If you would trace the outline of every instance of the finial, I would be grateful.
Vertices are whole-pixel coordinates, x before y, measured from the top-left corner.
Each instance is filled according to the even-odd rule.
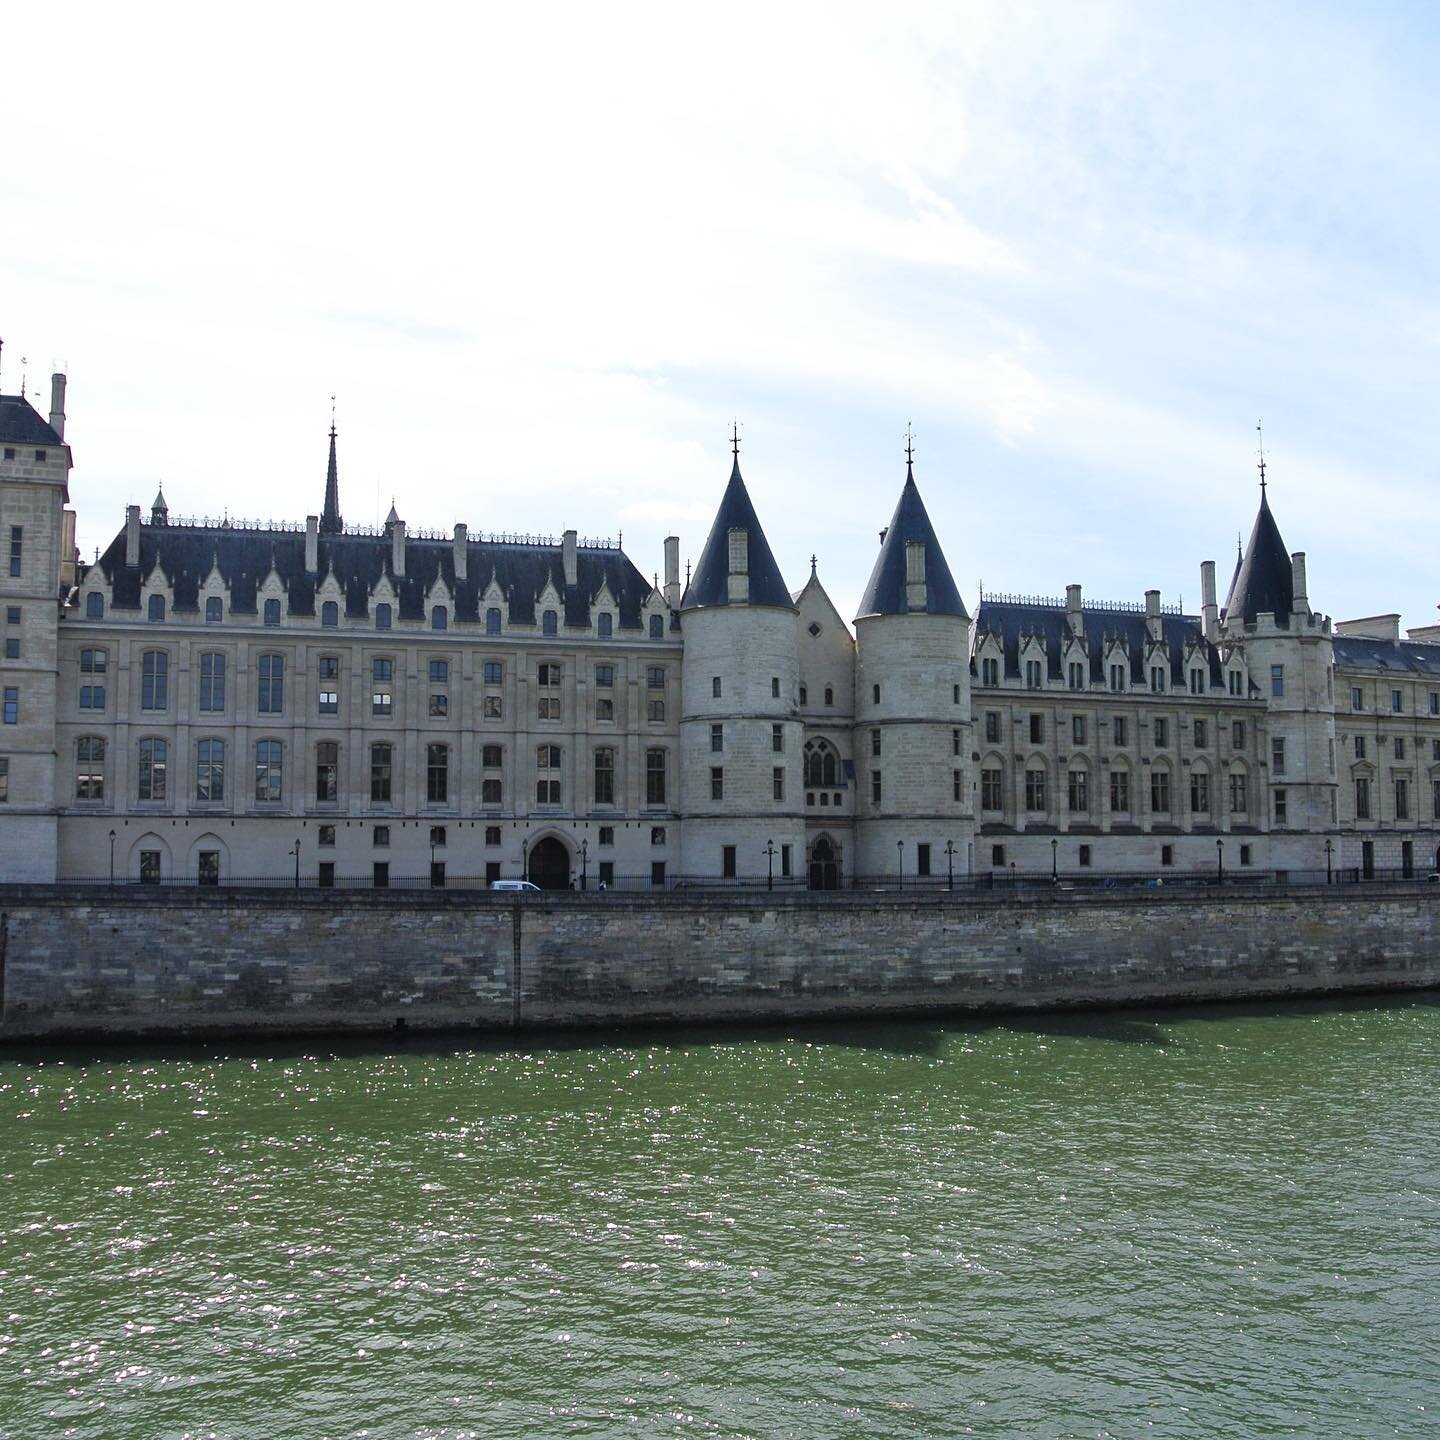
[[[1266,465],[1263,447],[1263,422],[1257,421],[1257,434],[1259,438],[1259,446],[1258,450],[1259,460],[1258,464],[1261,488],[1264,492],[1266,485]]]
[[[1243,554],[1241,534],[1237,529],[1237,564],[1243,559]]]
[[[913,467],[913,422],[907,422],[906,441],[906,445],[905,450],[907,462],[907,471]]]
[[[732,455],[738,460],[739,441],[738,436],[738,421],[732,421]]]
[[[333,440],[336,436],[336,396],[332,393],[331,398],[331,420],[330,435]]]
[[[688,589],[690,585],[691,575],[691,562],[687,557],[686,566],[686,588]]]
[[[817,567],[817,556],[812,553],[811,564],[812,578],[815,578]]]
[[[22,355],[20,362],[22,366],[22,381],[20,394],[22,399],[26,396],[27,374],[28,358]]]

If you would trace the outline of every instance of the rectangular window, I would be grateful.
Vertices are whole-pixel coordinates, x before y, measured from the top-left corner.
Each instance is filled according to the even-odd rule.
[[[322,848],[333,848],[336,843],[336,826],[332,824],[318,826],[317,845]]]
[[[483,718],[487,720],[498,720],[502,718],[502,698],[497,695],[486,695],[483,700]]]
[[[961,753],[961,731],[957,728],[952,728],[952,755],[958,757]]]
[[[1282,825],[1287,823],[1288,816],[1287,793],[1284,789],[1275,789],[1274,794],[1274,817],[1276,825]]]
[[[1432,783],[1432,818],[1440,822],[1440,780],[1437,780]]]
[[[393,712],[393,659],[382,657],[372,659],[372,716],[390,716]]]
[[[1238,697],[1243,696],[1243,674],[1238,670],[1232,669],[1227,673],[1228,691],[1231,696]]]
[[[1150,673],[1150,687],[1153,693],[1163,693],[1165,689],[1165,669],[1160,666],[1152,666]]]
[[[226,655],[216,652],[207,652],[200,655],[199,700],[199,710],[203,713],[222,713],[225,707]]]
[[[1026,680],[1026,687],[1032,689],[1042,688],[1042,662],[1038,660],[1027,660],[1025,668]]]
[[[999,682],[999,669],[998,660],[994,658],[984,658],[981,666],[982,678],[982,684],[989,686],[996,686]]]
[[[606,722],[613,722],[614,716],[613,700],[607,697],[597,697],[595,704],[595,717],[597,721]]]
[[[445,659],[430,659],[428,667],[429,679],[431,684],[447,684],[449,679],[449,662]]]
[[[1284,665],[1272,665],[1270,669],[1272,697],[1279,698],[1284,696]]]
[[[372,803],[392,803],[393,791],[393,746],[388,743],[375,743],[370,746],[370,798]]]
[[[1151,809],[1153,813],[1168,814],[1170,810],[1170,774],[1164,770],[1158,770],[1151,773]]]
[[[724,752],[724,728],[722,723],[715,723],[710,725],[710,750],[714,753]]]
[[[982,810],[998,812],[1004,809],[1003,783],[1003,771],[998,768],[987,768],[981,771],[981,796]]]
[[[712,801],[718,801],[723,800],[723,784],[724,774],[723,767],[712,767],[710,771],[710,792]]]
[[[1248,777],[1243,774],[1233,774],[1229,777],[1230,793],[1230,809],[1233,814],[1243,814],[1248,812]]]
[[[562,666],[556,662],[543,662],[537,668],[537,684],[543,687],[556,688],[560,686],[563,675]]]
[[[23,533],[23,526],[12,525],[10,529],[9,568],[10,577],[20,577],[22,573]]]
[[[784,753],[784,732],[782,724],[776,723],[772,725],[772,753]]]
[[[783,802],[785,795],[785,771],[783,767],[778,766],[772,768],[772,789],[773,799],[778,802]]]
[[[448,716],[448,696],[447,692],[432,691],[428,698],[427,713],[430,718],[444,718]]]
[[[1231,734],[1231,740],[1232,748],[1239,750],[1245,747],[1245,726],[1244,721],[1232,721]]]
[[[490,685],[500,685],[503,680],[503,662],[490,660],[482,663],[482,675],[483,683]]]
[[[323,889],[334,888],[335,882],[335,861],[320,861],[317,867],[317,887]]]
[[[1029,738],[1031,744],[1039,744],[1043,742],[1044,727],[1043,722],[1044,718],[1042,714],[1032,712],[1029,716]]]
[[[1068,773],[1068,808],[1073,813],[1084,813],[1089,811],[1088,790],[1088,772],[1080,769]]]
[[[712,677],[712,698],[721,698],[722,692],[721,678],[717,676]]]
[[[76,746],[77,771],[76,776],[76,800],[101,801],[104,797],[104,764],[106,743],[103,737],[86,735],[78,740]]]
[[[870,733],[870,752],[872,756],[880,756],[882,752],[882,732],[878,729],[872,729]]]
[[[667,782],[667,761],[666,752],[662,749],[653,749],[646,752],[646,805],[658,806],[666,804]]]
[[[1190,797],[1191,809],[1194,814],[1209,814],[1210,808],[1209,775],[1201,772],[1192,772],[1190,779]]]
[[[615,831],[613,826],[600,826],[598,832],[598,844],[601,846],[613,846]]]
[[[778,699],[780,696],[780,682],[778,677],[772,677],[771,686],[771,697]]]
[[[1114,813],[1124,814],[1130,812],[1130,777],[1127,771],[1112,771],[1110,777],[1110,810]]]
[[[323,715],[338,715],[338,690],[323,686],[318,690],[318,714]]]
[[[280,714],[283,708],[284,657],[277,654],[262,654],[258,661],[258,711],[262,714]]]
[[[538,700],[537,719],[542,720],[559,721],[561,717],[561,701],[559,696],[547,696],[541,695]]]
[[[503,781],[499,778],[490,777],[482,779],[481,785],[481,804],[487,806],[497,806],[503,802]]]
[[[1072,743],[1076,745],[1084,745],[1086,741],[1086,717],[1082,715],[1074,715],[1072,719]]]
[[[1174,846],[1167,844],[1162,846],[1161,851],[1161,860],[1162,866],[1172,866],[1174,862]]]
[[[1166,748],[1168,744],[1168,719],[1164,717],[1155,717],[1153,724],[1153,742],[1156,748]]]
[[[487,847],[492,847],[499,846],[502,842],[502,834],[501,827],[497,825],[485,826],[485,843]]]
[[[598,664],[595,666],[594,679],[595,685],[600,688],[614,688],[614,666],[610,664]]]
[[[1127,717],[1118,715],[1113,718],[1112,731],[1113,744],[1117,747],[1125,747],[1128,743],[1128,728]]]
[[[927,843],[917,843],[916,852],[917,875],[921,877],[928,877],[931,873],[931,845]]]
[[[1109,686],[1112,692],[1119,692],[1125,689],[1125,667],[1121,664],[1112,664],[1109,668]]]
[[[1429,711],[1430,715],[1435,716],[1440,715],[1440,691],[1431,691],[1429,694]]]
[[[1071,662],[1068,667],[1068,678],[1069,688],[1073,690],[1080,690],[1084,688],[1084,667],[1082,663],[1076,662]]]
[[[168,653],[161,651],[145,651],[142,657],[141,709],[145,711],[166,711],[168,703]]]
[[[1285,745],[1285,737],[1272,737],[1272,770],[1275,775],[1284,775],[1286,770]]]
[[[21,659],[21,644],[19,636],[5,636],[4,654],[6,659]]]
[[[1205,684],[1205,673],[1202,669],[1192,668],[1190,672],[1190,689],[1192,694],[1199,695],[1204,694]]]
[[[557,745],[541,745],[537,751],[537,768],[536,803],[542,805],[559,805],[561,801],[561,780],[559,776],[562,760],[561,748]]]
[[[1078,848],[1078,862],[1080,867],[1085,868],[1089,868],[1092,863],[1092,848],[1090,844],[1081,844]]]
[[[601,888],[608,889],[614,886],[614,862],[610,860],[601,860],[599,864],[599,871],[598,880]]]
[[[1208,729],[1207,722],[1203,719],[1196,719],[1193,723],[1193,741],[1195,749],[1203,749],[1207,747],[1208,741]]]
[[[607,747],[597,749],[594,753],[594,804],[609,806],[614,804],[614,781],[615,777],[614,750]]]
[[[263,740],[256,743],[256,766],[255,799],[261,803],[279,803],[283,798],[282,744],[276,740]]]
[[[448,800],[449,746],[442,743],[429,743],[426,748],[427,802],[431,804],[445,804]]]
[[[737,847],[733,845],[724,845],[722,849],[722,877],[728,879],[734,879],[737,875]]]
[[[666,884],[666,862],[662,860],[651,862],[651,885],[655,888],[664,888]]]
[[[1391,707],[1392,713],[1403,713],[1403,692],[1399,689],[1391,689]]]
[[[7,725],[18,725],[19,688],[14,686],[6,686],[3,692],[3,723]]]
[[[662,826],[653,826],[651,829],[650,839],[652,846],[664,846],[667,842],[667,834],[666,827]]]
[[[498,744],[487,744],[482,747],[481,762],[483,768],[492,769],[501,767],[503,763],[503,747]]]
[[[1398,760],[1404,759],[1406,754],[1406,743],[1404,737],[1397,736],[1394,740],[1394,758]]]
[[[1026,771],[1026,809],[1030,812],[1043,812],[1046,808],[1046,773],[1038,768]]]
[[[997,844],[992,846],[992,856],[991,861],[992,867],[1003,867],[1006,862],[1004,845]]]
[[[106,687],[103,679],[95,679],[105,675],[107,667],[107,655],[105,650],[87,648],[80,651],[80,670],[82,677],[91,677],[80,686],[79,708],[85,710],[104,711],[106,700]]]
[[[140,852],[139,859],[139,879],[141,884],[159,884],[161,876],[161,853],[156,850],[145,850]]]
[[[224,800],[224,742],[217,739],[201,739],[196,746],[196,801],[201,802],[219,802]]]
[[[871,770],[871,800],[873,804],[880,804],[882,799],[882,773],[878,770]]]
[[[372,883],[374,888],[389,888],[390,874],[389,861],[375,861],[372,867]]]
[[[1352,687],[1350,692],[1351,696],[1351,707],[1353,712],[1362,712],[1364,708],[1364,702],[1363,689],[1360,687]]]
[[[1408,780],[1402,776],[1394,778],[1395,816],[1397,820],[1409,820],[1409,801]]]
[[[998,743],[1000,739],[1000,712],[985,712],[985,738],[987,743]]]
[[[148,738],[140,741],[139,747],[138,798],[143,801],[162,802],[166,799],[168,750],[167,741],[159,738]]]

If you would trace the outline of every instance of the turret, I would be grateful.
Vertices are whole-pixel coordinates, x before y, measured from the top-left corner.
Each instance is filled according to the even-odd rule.
[[[857,662],[854,751],[857,776],[857,868],[860,873],[886,876],[900,866],[913,878],[918,870],[938,875],[947,843],[964,855],[964,870],[971,868],[973,833],[969,651],[970,621],[913,476],[913,455],[907,455],[907,476],[856,616]]]

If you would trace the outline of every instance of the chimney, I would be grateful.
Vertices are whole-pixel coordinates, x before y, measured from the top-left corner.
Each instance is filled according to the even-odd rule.
[[[60,579],[62,586],[69,588],[75,583],[78,554],[75,543],[77,516],[74,510],[67,508],[62,511],[62,525],[60,559]]]
[[[305,570],[307,574],[314,575],[318,572],[318,536],[319,516],[309,515],[306,518],[305,559]]]
[[[126,509],[126,568],[138,568],[140,561],[140,506],[130,504]]]
[[[1145,612],[1147,633],[1152,643],[1158,643],[1162,637],[1160,590],[1155,589],[1145,591]]]
[[[405,577],[405,554],[406,526],[403,520],[396,518],[390,525],[392,545],[392,569],[395,577]]]
[[[1216,563],[1212,560],[1206,560],[1201,566],[1202,619],[1205,638],[1210,643],[1216,643],[1219,637],[1218,612],[1216,593]]]
[[[678,608],[681,596],[679,580],[679,541],[677,536],[668,536],[664,541],[664,573],[665,577],[664,592],[666,603],[672,610]]]
[[[464,581],[468,579],[468,527],[464,522],[455,524],[453,542],[453,565],[456,581]]]
[[[65,426],[65,406],[66,378],[64,373],[57,372],[52,375],[52,390],[49,423],[63,442]]]
[[[1297,613],[1308,617],[1310,608],[1308,603],[1306,561],[1305,552],[1294,552],[1291,557],[1292,563],[1293,595],[1293,609]]]
[[[1066,585],[1066,602],[1067,622],[1073,634],[1078,638],[1084,638],[1084,626],[1082,596],[1082,587],[1079,583]]]
[[[573,529],[568,529],[563,532],[562,543],[562,558],[565,586],[569,588],[577,585],[578,577],[577,532]]]

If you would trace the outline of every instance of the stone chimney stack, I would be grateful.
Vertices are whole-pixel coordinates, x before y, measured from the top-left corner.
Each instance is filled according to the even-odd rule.
[[[1084,623],[1082,599],[1082,587],[1079,583],[1066,585],[1066,601],[1067,621],[1073,634],[1080,638],[1084,637]]]
[[[405,555],[406,529],[405,522],[397,517],[390,525],[392,545],[392,569],[395,577],[405,577]]]
[[[137,568],[140,563],[140,506],[130,504],[126,509],[126,568]]]
[[[577,532],[573,529],[568,529],[563,532],[562,543],[562,559],[565,584],[567,588],[576,586],[578,582],[578,565]]]
[[[57,372],[52,375],[52,387],[49,423],[60,439],[64,441],[65,423],[65,397],[67,380],[64,373]]]
[[[456,581],[465,581],[468,577],[468,527],[464,522],[455,524],[453,542],[453,565]]]
[[[314,575],[318,572],[318,536],[319,516],[309,514],[306,518],[305,558],[305,569],[307,574]]]
[[[1293,606],[1296,613],[1308,617],[1310,609],[1308,600],[1306,564],[1306,552],[1294,552],[1291,557],[1292,565],[1293,595]]]
[[[664,596],[667,604],[672,610],[678,608],[681,596],[679,577],[679,540],[677,536],[667,536],[664,541]]]
[[[1218,611],[1216,595],[1216,563],[1212,560],[1202,561],[1201,570],[1202,619],[1205,638],[1211,643],[1217,643],[1219,636]]]
[[[1161,593],[1157,588],[1145,591],[1145,613],[1147,633],[1152,643],[1159,643],[1163,634],[1161,616]]]

